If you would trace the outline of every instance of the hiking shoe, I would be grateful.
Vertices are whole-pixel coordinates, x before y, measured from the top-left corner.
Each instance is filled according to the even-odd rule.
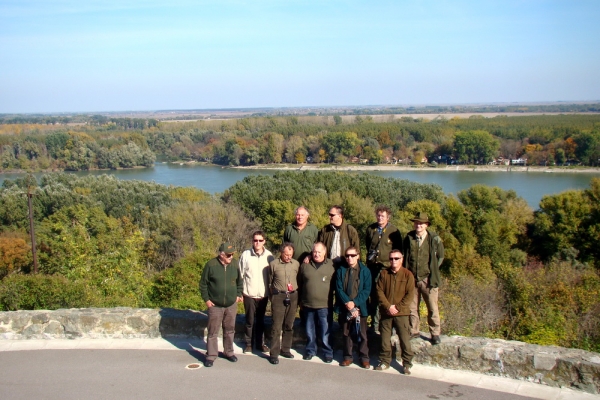
[[[389,369],[389,365],[388,365],[384,363],[379,363],[379,364],[376,368],[375,366],[375,370],[382,371]]]

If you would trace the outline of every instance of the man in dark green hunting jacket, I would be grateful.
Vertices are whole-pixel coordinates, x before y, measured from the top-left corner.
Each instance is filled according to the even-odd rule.
[[[367,253],[367,266],[370,271],[372,279],[372,290],[369,308],[369,313],[372,319],[372,327],[376,334],[379,330],[379,308],[377,302],[376,283],[379,277],[381,270],[390,266],[389,255],[392,249],[402,249],[402,234],[390,221],[391,214],[391,209],[384,205],[379,205],[375,210],[376,222],[368,226],[366,230],[365,240]]]
[[[441,331],[438,304],[438,288],[440,284],[440,272],[439,268],[444,258],[444,247],[442,241],[438,235],[428,230],[430,223],[427,213],[419,212],[411,220],[414,225],[414,230],[408,233],[403,242],[404,267],[414,274],[416,288],[414,297],[411,307],[410,323],[411,331],[411,336],[415,338],[420,336],[420,329],[419,304],[422,297],[427,307],[428,313],[428,323],[431,336],[431,342],[435,345],[441,343],[440,335]]]
[[[242,297],[243,283],[238,267],[239,261],[232,259],[235,251],[231,244],[225,242],[220,246],[218,256],[208,261],[204,267],[199,285],[201,295],[208,308],[208,326],[207,353],[204,367],[212,367],[214,362],[218,355],[218,333],[222,324],[223,327],[223,345],[225,358],[232,362],[236,362],[237,358],[234,354],[233,343],[237,310],[237,303],[243,301]]]

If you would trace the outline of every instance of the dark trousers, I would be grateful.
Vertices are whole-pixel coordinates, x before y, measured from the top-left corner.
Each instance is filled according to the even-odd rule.
[[[223,307],[213,306],[208,308],[208,324],[207,329],[208,333],[207,342],[207,355],[206,359],[214,361],[218,355],[218,336],[219,330],[222,326],[223,334],[223,345],[224,349],[223,353],[227,357],[234,355],[233,344],[235,329],[235,323],[237,312],[237,303],[233,303],[230,307]]]
[[[375,264],[368,267],[371,273],[372,282],[370,298],[369,304],[368,306],[369,314],[371,317],[371,325],[375,331],[379,330],[380,313],[377,295],[377,287],[376,287],[382,268],[384,268],[383,264]]]
[[[401,350],[401,357],[403,361],[403,366],[411,367],[414,354],[410,342],[410,327],[409,316],[396,316],[382,315],[380,322],[381,342],[380,362],[381,362],[389,366],[391,362],[392,354],[391,341],[392,327],[395,326],[399,338]]]
[[[289,307],[284,305],[285,293],[276,294],[272,296],[271,300],[272,318],[273,322],[272,329],[272,334],[270,352],[270,357],[278,357],[281,352],[290,352],[293,339],[293,329],[298,301],[298,293],[294,292],[289,295],[290,303]]]
[[[340,313],[341,328],[343,333],[344,341],[343,355],[344,359],[353,359],[353,347],[356,342],[360,359],[364,362],[369,362],[369,354],[367,338],[367,317],[361,317],[357,327],[356,319],[346,320],[347,313],[345,312]]]
[[[245,319],[246,323],[245,328],[245,336],[246,346],[252,347],[253,341],[255,349],[260,349],[264,343],[264,319],[268,301],[268,297],[258,298],[252,298],[244,295],[243,300],[245,311]]]

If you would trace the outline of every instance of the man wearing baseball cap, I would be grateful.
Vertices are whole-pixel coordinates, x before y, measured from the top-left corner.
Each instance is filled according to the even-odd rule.
[[[223,243],[219,248],[218,256],[208,261],[203,270],[199,286],[201,295],[207,306],[208,322],[207,355],[206,353],[205,367],[212,367],[214,362],[218,355],[218,334],[221,324],[223,328],[223,351],[225,358],[231,362],[236,362],[238,358],[234,355],[233,344],[237,311],[237,303],[242,301],[243,284],[238,267],[238,261],[233,259],[235,249],[230,243]]]
[[[440,335],[441,331],[438,304],[438,288],[440,284],[440,272],[439,268],[444,258],[444,247],[442,241],[438,235],[428,229],[430,222],[427,214],[419,211],[412,220],[415,229],[408,233],[403,242],[404,265],[414,276],[416,288],[413,300],[410,307],[410,325],[412,338],[418,338],[420,334],[419,304],[422,297],[427,307],[428,313],[428,323],[431,336],[431,344],[436,345],[441,343]]]

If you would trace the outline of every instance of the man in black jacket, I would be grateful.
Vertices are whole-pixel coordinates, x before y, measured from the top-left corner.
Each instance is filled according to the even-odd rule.
[[[320,230],[317,241],[323,243],[327,251],[327,258],[331,259],[336,267],[340,265],[344,261],[343,257],[347,248],[352,246],[358,249],[360,248],[359,236],[355,228],[344,221],[344,212],[343,207],[334,204],[329,211],[330,224],[327,225]]]

